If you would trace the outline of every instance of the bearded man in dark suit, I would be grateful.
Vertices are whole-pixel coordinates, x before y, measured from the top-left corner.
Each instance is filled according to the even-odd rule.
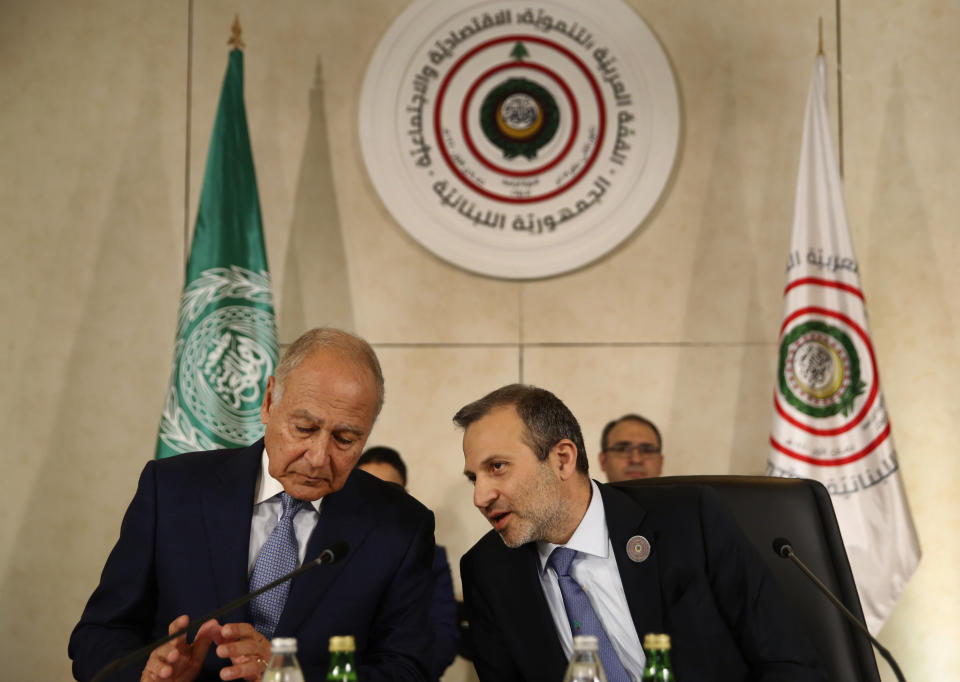
[[[69,651],[77,680],[89,680],[105,665],[251,590],[261,573],[286,573],[341,540],[351,547],[344,560],[311,570],[262,596],[289,593],[277,603],[256,599],[248,611],[230,614],[231,622],[206,621],[191,642],[182,636],[154,650],[145,665],[109,678],[151,680],[259,680],[269,657],[271,636],[296,637],[306,680],[324,680],[328,664],[328,639],[334,635],[354,635],[360,678],[368,682],[395,681],[428,682],[430,649],[428,617],[433,539],[433,514],[401,490],[354,468],[383,403],[383,378],[376,356],[366,341],[340,330],[315,329],[291,344],[268,383],[260,415],[266,427],[264,439],[246,448],[186,454],[147,463],[98,586],[71,637]]]
[[[478,675],[482,682],[554,682],[562,678],[577,633],[597,635],[608,681],[640,681],[646,659],[640,641],[647,632],[670,634],[673,664],[677,679],[724,682],[744,680],[823,682],[826,678],[801,635],[792,625],[778,590],[762,561],[721,504],[708,489],[683,486],[640,489],[624,484],[600,484],[590,479],[580,426],[565,405],[549,391],[516,383],[497,390],[459,410],[453,421],[463,429],[464,473],[474,486],[474,504],[494,527],[461,560],[461,573]]]

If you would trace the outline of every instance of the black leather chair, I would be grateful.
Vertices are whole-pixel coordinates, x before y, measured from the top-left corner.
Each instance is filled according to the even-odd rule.
[[[633,481],[629,485],[654,486],[684,484],[705,485],[713,488],[728,506],[744,532],[754,545],[780,585],[793,615],[799,620],[816,650],[830,680],[838,682],[881,682],[872,646],[866,637],[849,624],[838,610],[791,561],[775,554],[772,548],[774,537],[788,538],[798,558],[863,622],[862,609],[829,494],[820,482],[810,480],[747,476],[673,476]]]

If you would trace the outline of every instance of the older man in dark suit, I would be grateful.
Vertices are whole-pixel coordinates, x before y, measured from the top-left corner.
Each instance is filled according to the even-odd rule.
[[[635,682],[641,679],[646,658],[639,641],[648,632],[667,633],[672,637],[672,656],[677,679],[724,682],[744,680],[819,682],[826,679],[800,635],[792,626],[781,597],[764,565],[725,510],[708,490],[692,487],[641,489],[590,481],[580,426],[565,405],[547,390],[512,384],[462,408],[453,419],[464,431],[465,474],[474,486],[474,503],[494,528],[461,559],[461,574],[475,652],[475,663],[481,682],[551,682],[562,678],[575,634],[595,634],[608,682]]]
[[[289,348],[268,383],[262,409],[265,439],[245,449],[187,454],[147,464],[99,583],[72,635],[69,649],[77,679],[88,680],[108,662],[120,657],[313,558],[335,541],[346,541],[351,549],[344,561],[310,571],[252,601],[249,611],[232,614],[231,623],[204,622],[192,643],[181,637],[154,650],[143,668],[125,671],[130,679],[155,680],[234,679],[259,680],[270,655],[270,636],[293,636],[301,642],[299,656],[307,679],[325,679],[329,636],[354,635],[361,680],[427,681],[430,651],[428,617],[433,531],[433,514],[402,491],[354,468],[383,401],[383,378],[374,352],[363,340],[335,329],[309,331]]]

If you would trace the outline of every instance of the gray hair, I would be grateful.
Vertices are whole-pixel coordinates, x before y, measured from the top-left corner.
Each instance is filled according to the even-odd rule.
[[[313,353],[323,348],[330,348],[340,351],[351,359],[368,368],[375,379],[377,390],[377,406],[375,416],[379,414],[384,401],[384,381],[382,371],[376,355],[370,344],[358,336],[342,330],[328,327],[313,328],[304,333],[287,348],[276,368],[274,375],[275,381],[274,396],[277,401],[281,398],[285,381],[288,375]]]

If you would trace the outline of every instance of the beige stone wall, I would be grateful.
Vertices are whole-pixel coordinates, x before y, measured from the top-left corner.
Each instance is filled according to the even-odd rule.
[[[619,250],[571,275],[522,284],[481,278],[440,262],[403,233],[378,200],[362,163],[356,123],[361,82],[374,46],[406,3],[387,0],[195,0],[188,222],[193,221],[234,12],[243,21],[246,49],[246,98],[282,338],[286,343],[307,327],[327,323],[351,327],[377,345],[387,376],[387,404],[370,442],[394,444],[410,462],[411,491],[438,513],[437,537],[456,559],[486,528],[471,503],[451,414],[463,403],[518,377],[554,389],[581,417],[593,464],[600,428],[608,417],[632,410],[650,415],[664,430],[668,473],[756,473],[764,469],[774,360],[803,110],[816,44],[816,18],[823,15],[832,94],[836,60],[834,3],[827,0],[680,2],[629,0],[659,36],[675,70],[681,97],[682,131],[677,169],[657,210]],[[0,9],[0,287],[3,467],[0,525],[0,649],[5,679],[69,679],[66,638],[96,581],[144,461],[151,456],[169,367],[184,258],[188,2],[3,0]],[[958,7],[947,0],[847,2],[842,5],[846,198],[891,420],[925,557],[880,640],[898,656],[909,679],[932,679],[960,667],[956,614],[960,609],[960,504],[954,490],[960,469],[954,443],[960,409],[955,362],[960,346],[959,191]],[[469,666],[460,662],[444,679],[470,681]]]

